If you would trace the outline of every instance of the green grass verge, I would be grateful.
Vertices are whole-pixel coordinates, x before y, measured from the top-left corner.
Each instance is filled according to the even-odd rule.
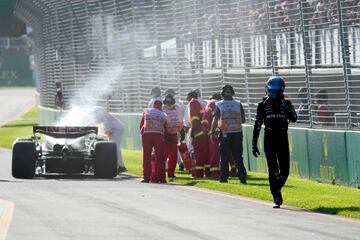
[[[314,181],[290,177],[286,185],[283,190],[285,204],[324,213],[338,215],[355,218],[360,218],[360,190],[354,188],[318,183]],[[231,178],[227,184],[221,184],[217,181],[207,179],[195,180],[190,178],[190,175],[178,172],[175,182],[180,184],[231,193],[263,200],[272,201],[266,174],[250,172],[247,186],[243,185],[235,178]],[[32,126],[38,124],[38,119],[39,111],[37,107],[33,107],[31,110],[24,114],[20,120],[10,122],[0,128],[0,147],[11,148],[13,142],[16,138],[23,137],[28,137],[32,135]],[[123,150],[123,155],[126,166],[129,172],[141,176],[142,174],[142,151]]]
[[[304,179],[290,177],[282,191],[285,204],[311,210],[322,213],[331,214],[355,218],[360,218],[360,190],[348,187],[326,184]],[[174,183],[176,183],[229,193],[263,200],[272,201],[272,197],[269,188],[267,174],[261,173],[250,172],[247,185],[240,184],[238,178],[231,178],[227,184],[222,184],[217,181],[208,179],[191,179],[189,174],[185,174],[177,171]],[[129,172],[138,175],[142,175],[142,155],[141,151],[123,150],[124,161]]]
[[[33,107],[27,112],[22,116],[22,119],[27,119],[27,120],[31,119],[35,119],[38,120],[39,118],[39,108],[36,106]]]
[[[0,147],[9,148],[11,148],[13,143],[16,138],[27,138],[31,136],[32,136],[32,127],[39,124],[39,112],[38,107],[33,106],[35,107],[32,108],[27,112],[18,120],[12,121],[0,127]]]

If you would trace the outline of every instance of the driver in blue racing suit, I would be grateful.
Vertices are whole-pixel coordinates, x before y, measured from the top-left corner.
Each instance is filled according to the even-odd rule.
[[[292,103],[284,98],[285,82],[283,78],[279,76],[271,76],[266,85],[267,95],[258,105],[256,118],[253,131],[252,150],[253,155],[257,157],[260,153],[257,146],[257,142],[263,122],[265,126],[264,139],[264,148],[268,166],[270,189],[274,199],[274,208],[279,208],[283,201],[281,192],[281,188],[284,186],[289,174],[289,167],[290,163],[288,137],[287,133],[288,127],[288,121],[295,122],[297,119],[297,115]]]

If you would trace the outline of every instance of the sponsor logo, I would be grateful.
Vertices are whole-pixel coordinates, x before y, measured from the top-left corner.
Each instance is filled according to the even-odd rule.
[[[323,137],[323,149],[324,159],[327,160],[328,160],[328,154],[329,156],[328,147],[328,139],[326,134],[324,134]]]

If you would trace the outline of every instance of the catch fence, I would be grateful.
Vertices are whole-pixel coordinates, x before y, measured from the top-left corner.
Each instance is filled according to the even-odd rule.
[[[314,128],[333,128],[360,129],[360,9],[359,0],[321,0],[317,1],[295,0],[280,1],[272,0],[17,0],[16,15],[34,29],[29,38],[33,43],[32,48],[39,75],[41,107],[56,108],[54,100],[57,88],[62,88],[65,101],[65,108],[70,108],[72,104],[86,102],[105,106],[110,111],[116,113],[140,113],[149,101],[151,88],[158,86],[164,91],[169,88],[175,89],[178,98],[185,100],[188,90],[199,88],[204,98],[208,98],[225,84],[234,85],[237,98],[241,100],[246,108],[246,115],[249,122],[254,118],[257,104],[264,95],[266,78],[276,73],[286,78],[286,94],[299,110],[299,121],[296,125]]]

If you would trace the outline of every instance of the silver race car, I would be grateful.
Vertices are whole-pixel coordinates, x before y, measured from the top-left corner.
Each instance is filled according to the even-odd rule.
[[[69,174],[88,173],[94,173],[95,177],[100,178],[114,178],[117,174],[117,164],[116,143],[108,140],[107,138],[99,136],[97,127],[63,127],[41,126],[33,126],[33,136],[28,139],[16,139],[13,144],[12,161],[12,175],[16,178],[24,178],[28,179],[32,178],[36,175],[43,175],[53,173]]]

